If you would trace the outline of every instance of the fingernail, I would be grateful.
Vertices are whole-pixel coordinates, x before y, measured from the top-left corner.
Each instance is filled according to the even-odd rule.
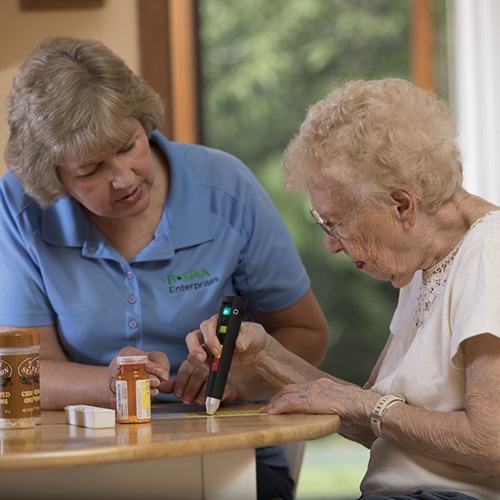
[[[153,373],[156,375],[161,379],[166,381],[169,379],[169,375],[168,371],[165,370],[158,367],[157,367],[153,369]]]

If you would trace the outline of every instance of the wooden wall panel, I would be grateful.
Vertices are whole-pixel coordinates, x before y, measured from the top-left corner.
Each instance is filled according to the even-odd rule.
[[[197,11],[196,0],[138,0],[141,68],[141,75],[160,95],[165,103],[166,111],[165,124],[162,131],[169,139],[183,142],[198,143],[200,139],[198,47],[197,38]]]

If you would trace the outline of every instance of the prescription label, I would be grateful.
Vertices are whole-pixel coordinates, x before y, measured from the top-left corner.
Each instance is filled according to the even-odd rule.
[[[149,379],[147,380],[136,380],[136,411],[137,419],[140,420],[151,419],[151,410],[150,387],[150,383]]]

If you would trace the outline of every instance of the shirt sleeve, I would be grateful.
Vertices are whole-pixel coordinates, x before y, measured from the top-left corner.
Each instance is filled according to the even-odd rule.
[[[461,346],[464,340],[487,332],[500,338],[500,301],[498,297],[498,288],[500,280],[499,238],[491,236],[482,238],[471,245],[458,255],[453,270],[450,274],[450,283],[448,300],[450,301],[450,322],[452,331],[451,352],[451,362],[455,367],[464,369],[464,354]]]
[[[44,282],[37,261],[36,255],[37,221],[36,210],[25,209],[21,213],[12,208],[13,202],[8,198],[9,191],[1,190],[0,195],[0,274],[2,282],[0,289],[0,324],[7,326],[34,326],[54,324],[55,320],[53,311],[46,296]]]

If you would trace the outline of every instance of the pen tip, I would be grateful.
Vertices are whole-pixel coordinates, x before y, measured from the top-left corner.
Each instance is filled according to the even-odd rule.
[[[214,415],[218,409],[219,407],[219,401],[214,398],[209,398],[209,399],[206,403],[205,408],[206,406],[206,413],[210,415]]]

